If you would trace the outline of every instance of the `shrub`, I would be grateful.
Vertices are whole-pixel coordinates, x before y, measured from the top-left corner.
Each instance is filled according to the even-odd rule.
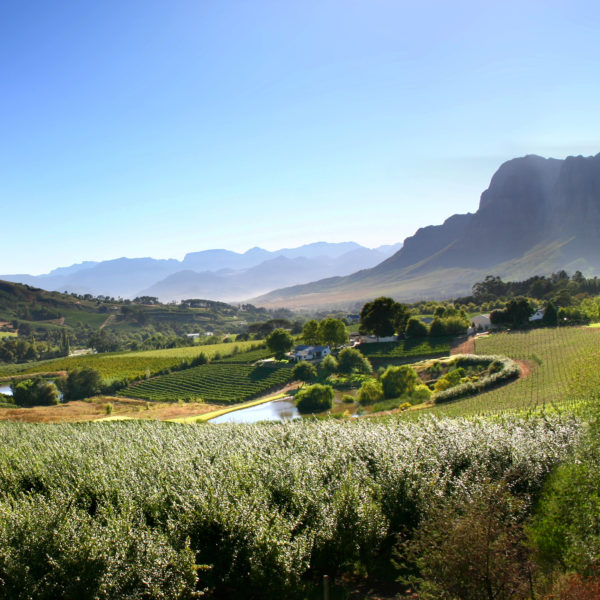
[[[422,384],[416,386],[414,390],[411,394],[411,400],[416,403],[423,403],[428,402],[431,398],[432,392],[427,385]]]
[[[354,348],[345,348],[339,353],[338,360],[338,370],[343,373],[350,374],[354,372],[365,373],[372,373],[372,366],[368,359],[358,350]]]
[[[344,394],[342,398],[343,403],[349,404],[353,404],[356,400],[357,399],[353,396],[348,394]]]
[[[381,383],[373,379],[363,382],[358,394],[358,402],[362,405],[367,405],[374,404],[383,398],[383,389]]]
[[[407,365],[400,366],[389,366],[381,377],[381,381],[383,388],[385,398],[395,398],[405,394],[409,394],[415,389],[418,379],[416,371],[411,367]]]
[[[316,384],[299,391],[296,395],[295,402],[299,412],[304,414],[316,412],[321,412],[332,408],[333,404],[334,392],[332,387],[326,385]]]
[[[329,355],[320,363],[319,368],[320,371],[325,377],[334,373],[338,370],[338,362],[333,355]]]
[[[406,336],[410,338],[421,337],[427,336],[428,332],[428,329],[426,324],[418,318],[413,316],[409,318],[406,327],[405,332]]]
[[[459,598],[463,600],[477,600],[491,598],[503,600],[528,597],[529,586],[531,579],[531,563],[520,522],[524,509],[524,504],[512,496],[502,484],[486,484],[469,498],[457,496],[441,502],[432,508],[426,520],[420,525],[413,543],[408,545],[408,553],[418,566],[423,578],[421,587],[434,598]]]
[[[292,372],[293,374],[293,379],[307,382],[315,380],[317,376],[317,372],[315,366],[305,361],[301,361],[295,365]]]

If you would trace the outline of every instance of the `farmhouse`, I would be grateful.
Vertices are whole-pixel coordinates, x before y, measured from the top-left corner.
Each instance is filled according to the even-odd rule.
[[[482,314],[471,318],[471,329],[473,332],[482,331],[489,331],[492,327],[490,316],[489,314]]]
[[[298,345],[290,354],[290,358],[295,361],[302,361],[321,360],[331,353],[329,346],[314,345],[316,346],[308,345]]]
[[[542,320],[544,316],[545,310],[546,309],[542,308],[536,311],[533,315],[529,317],[529,322],[534,322]]]

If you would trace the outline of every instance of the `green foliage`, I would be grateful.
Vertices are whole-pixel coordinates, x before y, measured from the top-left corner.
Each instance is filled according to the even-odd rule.
[[[385,398],[395,398],[412,393],[416,386],[418,379],[416,371],[411,367],[406,364],[401,366],[392,366],[388,367],[381,377],[381,382]]]
[[[371,333],[379,337],[387,337],[404,331],[410,312],[407,306],[397,302],[391,298],[387,297],[379,297],[363,306],[360,313],[360,333]]]
[[[542,325],[547,326],[553,327],[558,325],[558,313],[556,308],[554,304],[549,301],[545,307],[544,314],[542,318]]]
[[[411,394],[411,401],[415,404],[419,404],[428,402],[431,398],[433,393],[432,392],[427,385],[421,384],[417,385]]]
[[[485,484],[469,497],[458,494],[433,505],[424,521],[420,526],[414,540],[401,549],[416,563],[421,575],[420,588],[424,598],[474,600],[508,600],[530,597],[532,568],[528,550],[524,543],[524,534],[520,523],[525,507],[524,502],[512,496],[507,486],[495,483]]]
[[[338,361],[334,356],[330,354],[324,358],[321,362],[319,366],[319,370],[322,375],[326,377],[338,371]]]
[[[597,419],[579,445],[575,458],[560,466],[548,481],[536,511],[536,515],[530,530],[530,536],[537,551],[542,564],[547,571],[561,570],[572,571],[587,575],[591,575],[600,563],[600,479],[598,475],[598,466],[600,462],[600,430]]]
[[[413,362],[416,358],[434,356],[448,356],[450,351],[450,340],[446,337],[434,338],[402,340],[395,342],[389,342],[361,344],[358,348],[370,361],[374,365],[386,365],[395,362]]]
[[[284,329],[279,328],[274,330],[266,339],[267,346],[271,352],[275,353],[276,358],[281,359],[285,356],[285,354],[291,350],[294,342],[292,335]]]
[[[15,404],[22,407],[52,405],[59,403],[59,392],[56,385],[52,382],[44,380],[40,377],[32,378],[12,383],[11,387],[13,394],[13,400]]]
[[[436,337],[448,335],[455,336],[466,334],[469,324],[468,320],[461,316],[450,316],[446,317],[436,317],[430,325],[429,334],[432,337]]]
[[[426,336],[428,333],[428,329],[426,324],[417,317],[412,316],[408,320],[406,326],[405,333],[407,337],[412,338],[417,338]]]
[[[227,404],[241,402],[262,394],[283,385],[292,378],[292,369],[285,365],[278,364],[259,366],[244,364],[214,362],[209,364],[181,371],[132,384],[123,391],[123,395],[152,401],[173,402],[180,400],[202,400],[208,403]]]
[[[348,332],[343,321],[335,318],[326,318],[319,323],[318,330],[318,337],[321,343],[332,347],[337,347],[342,345],[348,341]]]
[[[338,354],[338,369],[340,373],[350,374],[354,372],[361,373],[372,373],[373,370],[370,362],[360,351],[354,348],[345,348]]]
[[[317,371],[314,365],[305,361],[301,361],[295,365],[292,371],[293,379],[306,382],[312,381],[317,378]]]
[[[58,384],[66,400],[76,400],[90,397],[100,393],[102,380],[99,372],[89,367],[83,367],[70,370],[66,377],[58,380]]]
[[[0,423],[0,564],[1,596],[15,600],[69,598],[187,600],[203,590],[212,598],[277,600],[309,597],[305,584],[357,564],[367,570],[401,532],[411,537],[439,497],[448,497],[458,488],[475,497],[482,481],[509,478],[514,488],[533,495],[540,489],[548,472],[567,456],[578,432],[576,422],[553,419],[503,422],[427,419],[417,423],[372,420],[297,422],[279,425],[213,426],[185,426],[146,421],[43,426],[14,423]]]
[[[98,370],[103,378],[127,378],[132,379],[144,377],[147,369],[152,376],[164,370],[180,368],[182,361],[193,363],[202,354],[210,360],[220,353],[222,358],[231,357],[233,361],[247,362],[265,358],[268,354],[267,350],[259,351],[260,343],[254,342],[241,342],[233,344],[216,344],[143,351],[137,352],[125,352],[113,354],[92,354],[46,361],[31,365],[25,364],[20,368],[0,367],[0,375],[17,373],[30,374],[45,372],[52,372],[87,367]],[[246,357],[241,355],[247,350],[251,350],[257,354]],[[239,354],[234,353],[237,347]]]
[[[307,345],[315,345],[319,343],[319,335],[318,330],[319,324],[317,320],[311,319],[304,324],[302,331],[302,338]]]
[[[359,390],[357,398],[359,403],[364,406],[374,404],[381,400],[383,397],[383,391],[382,384],[378,381],[374,379],[369,379],[362,384]]]
[[[315,384],[299,391],[296,395],[295,402],[299,412],[305,414],[324,411],[332,408],[334,395],[333,389],[331,386]]]

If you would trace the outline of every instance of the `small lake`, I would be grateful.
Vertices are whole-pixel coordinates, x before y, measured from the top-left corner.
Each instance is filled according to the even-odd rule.
[[[251,423],[261,421],[286,421],[302,417],[294,404],[293,400],[281,399],[283,400],[275,400],[251,407],[230,412],[210,420],[209,423]]]
[[[1,394],[10,395],[12,396],[12,391],[9,385],[6,385],[0,384],[0,392]]]

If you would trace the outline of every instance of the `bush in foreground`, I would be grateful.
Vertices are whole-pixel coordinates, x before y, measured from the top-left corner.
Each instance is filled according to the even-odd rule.
[[[332,408],[333,404],[334,392],[332,387],[327,385],[315,384],[299,391],[296,395],[296,406],[300,413],[305,414],[324,411]]]

